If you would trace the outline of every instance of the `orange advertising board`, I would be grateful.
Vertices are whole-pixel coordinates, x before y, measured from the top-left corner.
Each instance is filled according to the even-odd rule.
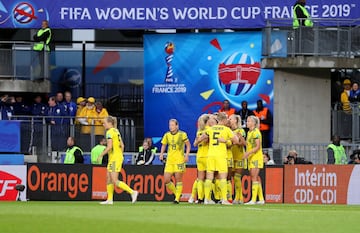
[[[360,173],[360,167],[349,165],[284,165],[285,172],[284,175],[284,203],[291,203],[316,204],[353,204],[357,202],[356,192],[360,197],[359,192],[360,190],[358,185],[354,185],[355,180],[354,176],[358,177]],[[354,169],[356,167],[356,172]]]
[[[265,199],[266,203],[283,203],[283,185],[284,179],[283,175],[284,171],[283,170],[283,166],[279,167],[275,166],[267,166],[265,170],[265,190]]]
[[[171,191],[166,188],[164,181],[163,171],[164,167],[162,166],[125,166],[121,171],[119,177],[121,180],[140,193],[138,200],[157,201],[171,201],[175,199]],[[92,199],[103,200],[107,198],[106,187],[106,167],[93,167],[92,178]],[[181,201],[187,201],[190,196],[193,182],[196,178],[196,168],[191,168],[186,168],[186,171],[183,177],[183,192]],[[129,200],[130,196],[118,188],[115,188],[114,200]],[[173,181],[175,183],[174,178]]]

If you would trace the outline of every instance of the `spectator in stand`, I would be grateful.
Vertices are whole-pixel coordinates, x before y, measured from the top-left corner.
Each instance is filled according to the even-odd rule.
[[[42,101],[42,97],[39,95],[38,95],[34,98],[34,102],[32,106],[31,107],[31,115],[36,116],[44,116],[46,115],[47,107]],[[41,118],[37,118],[35,119],[41,120]]]
[[[64,104],[66,107],[67,113],[69,117],[75,117],[76,115],[77,110],[77,106],[75,102],[72,101],[72,96],[71,92],[67,91],[63,94],[65,95],[65,99]]]
[[[80,113],[78,120],[80,122],[81,126],[81,137],[80,135],[81,143],[81,147],[86,151],[90,151],[91,147],[90,142],[90,135],[94,129],[93,126],[94,126],[94,122],[97,116],[96,110],[95,107],[95,99],[92,97],[88,97],[86,107],[83,108]]]
[[[221,108],[218,112],[225,112],[227,116],[228,117],[234,114],[235,114],[235,109],[230,107],[230,103],[229,100],[224,100]]]
[[[78,97],[76,101],[77,105],[77,109],[76,114],[75,124],[80,124],[80,121],[79,123],[78,119],[82,110],[86,105],[86,101],[88,101],[83,97]]]
[[[103,151],[105,150],[106,146],[106,139],[107,138],[103,137],[99,140],[99,142],[96,146],[91,149],[91,163],[94,164],[99,164],[106,165],[108,162],[108,156],[107,154],[103,156],[101,162],[99,158],[99,161],[98,158]]]
[[[97,137],[97,139],[99,139],[105,135],[105,129],[103,125],[103,121],[106,117],[110,116],[109,115],[106,108],[104,108],[101,102],[97,101],[95,104],[96,119],[95,117],[94,122],[95,127],[94,132]]]
[[[78,97],[76,101],[77,105],[76,118],[79,114],[80,115],[81,110],[84,108],[85,108],[87,100],[83,97]]]
[[[14,109],[13,105],[15,102],[15,98],[7,95],[2,95],[0,101],[0,107],[1,111],[0,120],[9,120],[14,114]]]
[[[360,93],[359,84],[356,82],[355,81],[352,85],[352,89],[350,91],[349,97],[349,101],[352,103],[358,103],[360,100]]]
[[[351,113],[351,108],[349,99],[351,88],[351,83],[350,79],[346,78],[343,82],[344,91],[341,93],[341,97],[342,109],[347,113]]]
[[[15,103],[13,104],[14,108],[14,115],[29,115],[30,113],[30,107],[23,101],[23,97],[19,95],[15,96]],[[23,117],[22,119],[24,119]]]
[[[52,149],[53,150],[57,151],[61,151],[66,148],[65,147],[65,140],[62,140],[65,138],[65,134],[63,128],[63,117],[66,116],[66,113],[63,105],[58,104],[54,96],[53,96],[49,98],[48,103],[48,107],[46,115],[48,117],[47,121],[51,126]]]
[[[355,164],[360,164],[360,150],[354,150],[354,151],[350,156],[350,162],[349,160],[348,164],[352,164],[357,165]]]
[[[284,164],[312,164],[312,162],[311,161],[307,161],[303,158],[302,157],[298,157],[298,152],[297,154],[296,150],[290,150],[288,153],[287,157],[284,158]]]
[[[245,131],[246,133],[248,132],[248,128],[246,126],[246,121],[248,116],[253,115],[255,114],[250,110],[248,108],[248,102],[246,101],[242,101],[241,103],[242,109],[237,112],[236,113],[236,114],[241,116],[242,122],[242,127]]]
[[[259,128],[262,135],[262,148],[267,148],[271,147],[270,142],[270,128],[272,124],[272,115],[267,107],[264,107],[263,104],[262,100],[258,100],[257,103],[257,108],[253,111],[254,115],[258,117],[260,121],[260,128]]]
[[[64,160],[64,164],[69,164],[80,163],[84,163],[83,152],[78,146],[75,145],[75,139],[72,137],[68,137],[67,142],[67,146],[66,155]]]
[[[43,125],[45,122],[45,117],[47,113],[47,106],[46,104],[42,102],[42,98],[39,94],[34,98],[34,102],[31,107],[31,115],[35,116],[39,116],[38,117],[34,117],[34,129],[33,134],[32,141],[31,145],[39,148],[42,144],[43,129]]]
[[[64,104],[64,96],[62,92],[58,91],[56,94],[56,102],[59,104]]]
[[[344,147],[340,143],[340,138],[338,135],[334,135],[332,139],[332,143],[328,145],[327,150],[328,159],[327,160],[327,164],[346,164],[347,162],[347,155],[346,155]]]
[[[263,151],[263,157],[265,166],[266,165],[275,165],[275,164],[274,160],[272,160],[268,152],[267,151]]]
[[[152,165],[152,163],[155,157],[156,149],[158,148],[151,148],[151,144],[149,142],[148,138],[145,138],[141,147],[139,147],[139,152],[137,156],[136,163],[136,165]]]

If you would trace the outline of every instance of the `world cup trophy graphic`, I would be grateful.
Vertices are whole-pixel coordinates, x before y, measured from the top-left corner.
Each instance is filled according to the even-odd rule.
[[[167,70],[165,80],[166,83],[172,83],[174,82],[172,66],[171,64],[173,57],[175,45],[171,42],[167,42],[165,45],[165,50],[166,54],[168,54],[165,58],[165,59],[167,66]]]

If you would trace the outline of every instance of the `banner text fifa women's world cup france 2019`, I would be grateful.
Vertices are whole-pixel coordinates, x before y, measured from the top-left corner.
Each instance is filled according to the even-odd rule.
[[[35,0],[22,1],[16,0],[0,0],[0,28],[40,28],[42,20],[48,20],[52,28],[72,29],[77,28],[98,29],[137,29],[184,28],[262,28],[266,26],[268,19],[292,19],[292,10],[295,0],[278,0],[268,1],[262,0],[242,1],[240,5],[238,0],[216,1],[192,0],[170,0],[166,1],[160,0],[139,0],[135,1],[127,0],[106,0],[106,4],[101,1],[89,1],[55,0],[51,1]],[[336,19],[347,20],[360,18],[359,5],[359,0],[319,0],[317,1],[308,1],[306,6],[312,18]],[[336,21],[327,19],[328,23],[332,22],[336,27]],[[360,24],[355,19],[355,24]]]

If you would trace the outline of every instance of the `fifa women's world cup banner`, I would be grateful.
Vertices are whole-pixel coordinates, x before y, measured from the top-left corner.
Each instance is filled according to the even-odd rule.
[[[51,28],[98,28],[102,29],[119,28],[126,29],[193,28],[260,28],[266,26],[266,19],[292,19],[292,7],[297,0],[274,0],[270,1],[262,0],[243,1],[233,0],[222,1],[192,0],[121,0],[77,0],[54,0],[50,1],[38,0],[0,0],[0,28],[39,28],[42,20],[49,20]],[[360,19],[359,0],[318,0],[308,2],[306,7],[313,18]],[[332,20],[327,20],[327,23],[337,24]]]
[[[255,110],[257,100],[262,100],[264,106],[273,112],[273,70],[260,69],[261,49],[262,38],[260,32],[243,32],[239,33],[212,33],[157,35],[144,35],[144,119],[145,135],[153,137],[155,143],[159,141],[162,136],[168,129],[168,120],[175,117],[179,122],[181,129],[188,133],[191,143],[195,138],[197,119],[201,114],[216,112],[220,109],[224,100],[229,100],[231,107],[237,110],[241,109],[241,101],[248,101],[248,109]]]

